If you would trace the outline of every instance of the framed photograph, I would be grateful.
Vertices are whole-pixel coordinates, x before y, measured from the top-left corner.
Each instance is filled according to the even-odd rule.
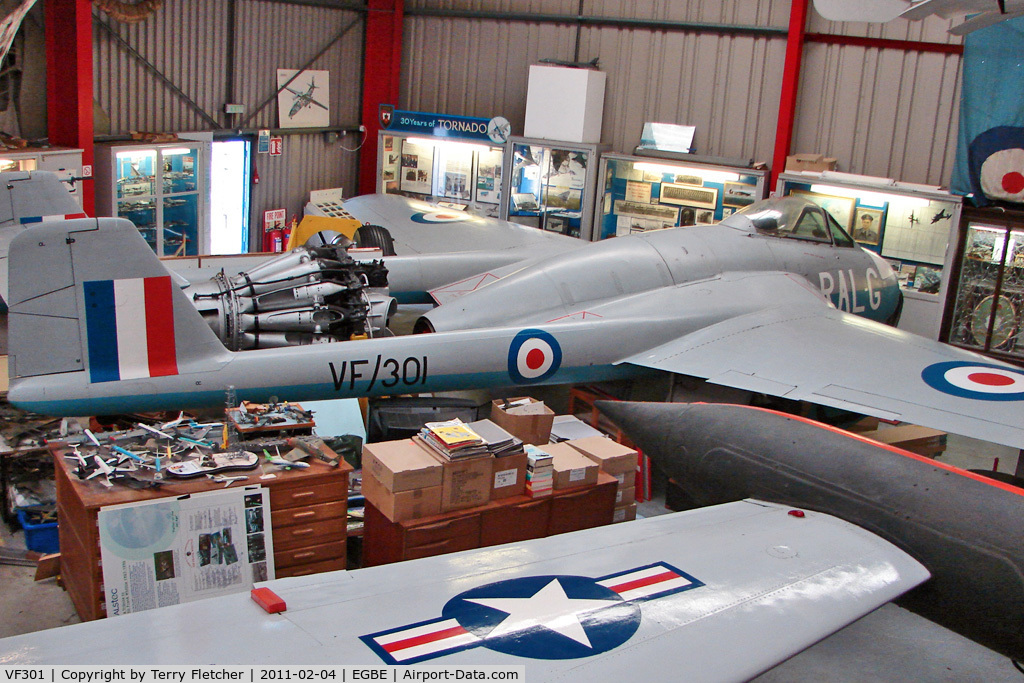
[[[704,180],[701,176],[695,175],[676,175],[674,182],[677,184],[685,184],[697,186],[703,186]]]
[[[662,183],[659,201],[664,204],[671,204],[708,209],[716,209],[718,194],[717,188],[713,188],[667,183]]]
[[[330,97],[329,70],[307,70],[300,72],[289,69],[277,69],[279,128],[316,127],[325,127],[330,125]]]
[[[714,211],[707,209],[700,209],[696,211],[696,224],[710,224],[714,223]]]
[[[626,181],[625,198],[628,201],[650,203],[652,192],[652,186],[648,183],[632,181]]]
[[[723,206],[722,215],[722,219],[726,218],[730,216],[737,210],[733,207],[727,206]]]
[[[723,205],[738,207],[746,206],[754,202],[756,198],[756,187],[741,183],[725,182],[723,186]]]
[[[828,212],[844,230],[849,231],[856,202],[856,198],[829,195],[794,189],[790,194],[802,196],[817,204]]]
[[[857,242],[868,245],[879,245],[883,222],[883,211],[881,210],[857,207],[855,211],[851,235]]]
[[[613,212],[620,216],[629,216],[639,218],[656,220],[667,224],[674,225],[678,224],[679,210],[675,207],[616,200],[613,204]]]

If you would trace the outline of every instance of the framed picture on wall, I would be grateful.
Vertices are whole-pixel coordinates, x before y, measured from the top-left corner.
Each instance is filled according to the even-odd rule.
[[[682,205],[700,208],[713,209],[717,206],[718,188],[701,187],[668,183],[662,183],[659,201],[664,204]]]
[[[794,189],[791,194],[801,196],[815,203],[829,213],[843,229],[849,231],[856,202],[856,198],[829,195]]]
[[[725,182],[723,186],[723,204],[738,207],[746,206],[754,202],[756,197],[756,187],[751,185],[740,183]]]
[[[855,211],[855,215],[852,227],[851,235],[857,242],[868,245],[879,245],[883,220],[883,212],[882,210],[859,207]]]

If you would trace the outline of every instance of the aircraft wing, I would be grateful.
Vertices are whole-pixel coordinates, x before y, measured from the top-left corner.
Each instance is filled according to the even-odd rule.
[[[750,679],[928,579],[928,571],[901,550],[856,526],[820,513],[789,514],[792,508],[754,501],[744,501],[540,539],[364,569],[273,581],[265,584],[286,602],[286,612],[270,616],[241,593],[0,640],[0,660],[9,666],[33,664],[330,664],[523,665],[527,680],[634,680],[645,671],[671,672],[670,680],[735,681]]]
[[[398,256],[445,252],[488,252],[532,248],[551,254],[582,247],[589,243],[582,240],[493,218],[477,216],[462,211],[447,209],[437,205],[396,195],[375,194],[359,196],[344,201],[344,206],[356,219],[386,227],[394,239]]]
[[[1024,449],[1024,425],[1021,421],[1021,401],[1024,397],[1024,371],[980,355],[913,335],[864,318],[812,303],[761,310],[729,319],[623,360],[642,366],[705,378],[713,383],[786,398],[813,402],[886,419],[905,421]]]

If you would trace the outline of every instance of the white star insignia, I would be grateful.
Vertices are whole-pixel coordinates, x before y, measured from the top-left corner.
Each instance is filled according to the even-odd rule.
[[[504,612],[509,615],[489,633],[489,637],[495,637],[540,626],[561,634],[589,648],[593,647],[579,619],[579,615],[609,606],[615,602],[611,600],[583,599],[575,599],[569,598],[558,580],[554,579],[531,597],[523,598],[492,598],[466,599],[469,601]]]

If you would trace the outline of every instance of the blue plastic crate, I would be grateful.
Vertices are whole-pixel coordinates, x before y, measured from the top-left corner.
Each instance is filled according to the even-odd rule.
[[[28,550],[45,554],[59,553],[59,545],[58,526],[57,522],[34,524],[29,521],[28,516],[23,510],[17,510],[17,516],[25,534],[25,543]]]

